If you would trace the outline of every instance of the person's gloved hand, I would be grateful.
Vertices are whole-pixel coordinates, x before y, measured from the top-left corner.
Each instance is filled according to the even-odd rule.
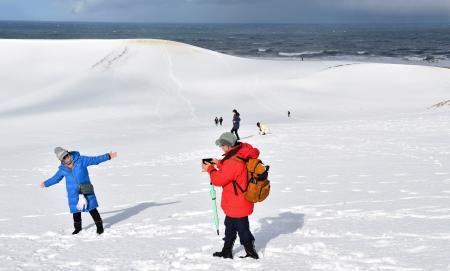
[[[77,206],[77,209],[81,211],[82,210],[86,208],[87,208],[87,201],[84,195],[83,194],[79,194],[79,198]]]

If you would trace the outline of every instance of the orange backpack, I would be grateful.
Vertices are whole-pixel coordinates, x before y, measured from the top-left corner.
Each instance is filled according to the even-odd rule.
[[[236,156],[231,158],[231,159],[245,163],[248,175],[248,181],[247,186],[245,190],[235,181],[233,181],[234,191],[237,196],[237,188],[243,193],[245,198],[249,201],[253,203],[261,202],[265,200],[268,196],[270,192],[270,182],[268,179],[268,173],[270,166],[263,164],[261,160],[252,158],[247,160],[243,159]]]

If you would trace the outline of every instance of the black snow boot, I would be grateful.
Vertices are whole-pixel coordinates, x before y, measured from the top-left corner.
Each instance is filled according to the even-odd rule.
[[[244,247],[246,252],[246,256],[240,258],[245,258],[250,257],[254,259],[259,259],[259,257],[257,253],[254,245],[254,241],[247,242],[249,243],[244,244]]]
[[[97,209],[96,208],[92,210],[91,209],[90,213],[94,221],[97,228],[97,234],[101,235],[104,231],[102,219]]]
[[[99,222],[95,222],[97,229],[97,234],[101,235],[104,231],[103,224],[103,222],[101,221],[97,221]]]
[[[74,222],[74,226],[75,230],[73,231],[72,235],[78,234],[82,229],[82,222]]]
[[[233,250],[234,242],[236,241],[232,240],[234,241],[225,241],[224,246],[221,252],[217,252],[213,253],[214,258],[215,257],[219,257],[233,259],[232,250]]]

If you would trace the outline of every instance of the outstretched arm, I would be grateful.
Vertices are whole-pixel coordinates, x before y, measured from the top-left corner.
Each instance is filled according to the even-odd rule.
[[[56,184],[60,182],[64,176],[60,171],[61,170],[58,170],[55,175],[44,182],[40,183],[40,188],[50,187],[51,186]]]
[[[97,165],[104,162],[112,159],[117,157],[117,152],[111,152],[103,155],[92,157],[84,156],[80,156],[80,157],[82,160],[82,164],[85,166]]]

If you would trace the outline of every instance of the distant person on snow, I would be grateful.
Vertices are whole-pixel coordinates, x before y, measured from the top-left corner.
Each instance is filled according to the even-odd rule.
[[[291,112],[289,110],[288,113],[288,119],[291,115]]]
[[[223,119],[221,116],[219,119],[220,127],[221,125],[222,127]]]
[[[216,126],[218,126],[219,122],[218,116],[217,118],[216,116],[214,121]]]
[[[232,133],[226,132],[221,135],[215,142],[222,150],[224,153],[222,160],[214,159],[212,164],[207,163],[202,166],[203,171],[209,173],[211,182],[214,186],[222,186],[221,207],[226,215],[225,222],[225,230],[224,245],[222,251],[213,253],[213,257],[234,258],[232,253],[234,244],[238,233],[241,244],[245,247],[246,257],[258,259],[259,257],[255,249],[254,243],[255,239],[250,230],[248,215],[253,214],[254,204],[246,199],[243,192],[236,186],[247,188],[248,177],[247,175],[246,164],[241,161],[237,161],[238,157],[243,159],[258,158],[259,154],[259,150],[246,143],[240,143]]]
[[[55,148],[55,153],[58,159],[61,163],[55,175],[44,182],[40,182],[40,188],[44,188],[49,187],[58,183],[65,177],[68,200],[70,211],[73,215],[74,225],[75,231],[71,234],[78,234],[82,229],[82,225],[81,212],[89,212],[93,219],[97,228],[97,233],[102,234],[104,230],[101,217],[97,209],[98,203],[89,176],[87,166],[96,165],[116,157],[118,153],[114,152],[94,157],[81,156],[79,152],[74,151],[70,152],[60,147]]]
[[[256,124],[259,129],[259,134],[261,135],[265,135],[269,133],[270,131],[267,125],[265,124],[261,124],[260,122],[256,122],[258,123]]]
[[[240,117],[240,113],[235,109],[234,108],[233,113],[234,113],[232,123],[233,121],[233,126],[231,130],[231,133],[234,133],[236,136],[238,141],[240,138],[238,134],[238,130],[240,127],[240,121],[241,121]]]

